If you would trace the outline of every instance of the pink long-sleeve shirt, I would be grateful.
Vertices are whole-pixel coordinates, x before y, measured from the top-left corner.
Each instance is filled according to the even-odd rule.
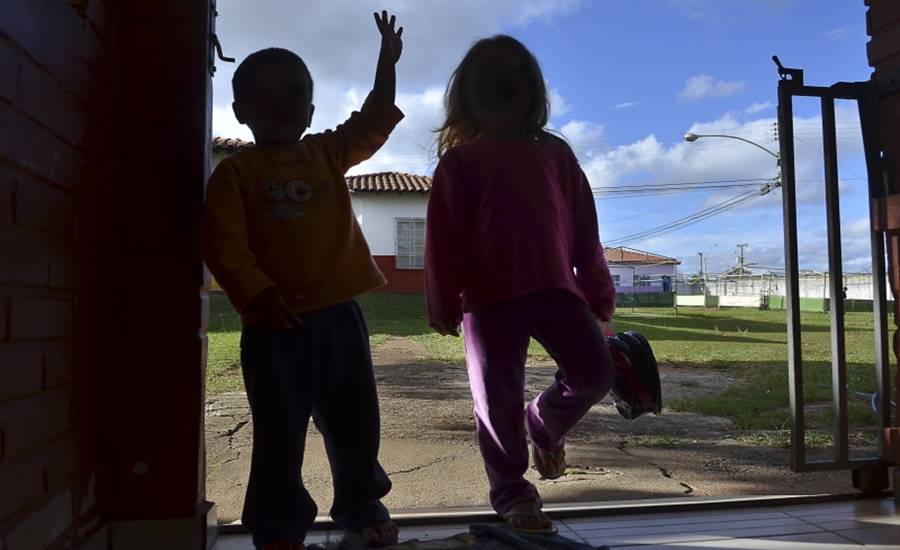
[[[536,142],[512,142],[480,140],[451,149],[443,155],[435,171],[429,201],[426,225],[425,274],[429,321],[455,319],[472,306],[509,300],[541,290],[566,289],[584,300],[598,319],[609,322],[615,309],[615,289],[599,238],[596,210],[590,186],[571,149],[560,139],[547,136]]]

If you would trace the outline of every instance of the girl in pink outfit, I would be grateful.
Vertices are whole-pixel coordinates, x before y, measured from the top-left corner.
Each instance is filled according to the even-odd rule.
[[[518,40],[502,35],[477,41],[454,72],[445,95],[446,121],[439,130],[438,149],[439,157],[428,206],[425,269],[429,324],[441,334],[457,336],[462,322],[478,439],[490,484],[490,503],[514,528],[531,532],[553,532],[552,521],[543,513],[537,489],[523,477],[529,466],[526,428],[532,439],[534,464],[543,477],[553,479],[565,473],[564,443],[567,432],[611,389],[615,371],[604,334],[615,309],[615,290],[599,239],[595,206],[589,184],[568,144],[544,130],[548,120],[548,96],[538,61]],[[525,408],[524,397],[524,369],[530,337],[539,341],[559,365],[555,382]]]

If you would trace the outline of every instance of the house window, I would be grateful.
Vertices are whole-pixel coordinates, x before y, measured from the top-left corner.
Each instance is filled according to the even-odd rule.
[[[647,275],[636,275],[635,278],[635,282],[634,284],[635,288],[650,288],[651,284],[652,277]]]
[[[621,275],[612,275],[613,281],[615,286],[619,286],[621,282]]]
[[[424,262],[425,218],[407,218],[403,219],[397,218],[396,223],[396,269],[424,269]]]

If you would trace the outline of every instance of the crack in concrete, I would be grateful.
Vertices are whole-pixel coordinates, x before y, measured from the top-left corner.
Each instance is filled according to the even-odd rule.
[[[678,479],[669,471],[664,467],[644,458],[627,451],[625,448],[628,442],[624,440],[617,442],[617,449],[628,456],[640,460],[653,467],[659,470],[663,477],[676,482],[685,489],[683,494],[688,495],[692,495],[696,490],[693,486]]]
[[[426,468],[433,466],[442,462],[445,462],[453,460],[459,457],[461,455],[449,455],[451,456],[439,457],[427,463],[412,467],[407,469],[401,470],[397,470],[392,472],[388,472],[388,476],[411,473]]]
[[[226,430],[222,432],[223,436],[228,437],[227,445],[229,450],[234,450],[234,443],[235,435],[244,427],[249,424],[249,420],[242,420],[237,423],[233,428]]]

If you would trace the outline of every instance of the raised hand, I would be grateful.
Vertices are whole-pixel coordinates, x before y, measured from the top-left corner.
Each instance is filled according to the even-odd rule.
[[[403,44],[402,40],[403,26],[395,30],[396,16],[392,14],[389,18],[387,11],[383,10],[380,14],[376,12],[374,15],[375,21],[382,38],[380,54],[380,61],[396,64],[401,57]]]

